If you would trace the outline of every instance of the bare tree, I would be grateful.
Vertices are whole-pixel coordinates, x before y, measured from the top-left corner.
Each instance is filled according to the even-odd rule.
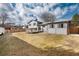
[[[5,8],[0,8],[0,18],[2,21],[2,26],[4,26],[4,24],[7,18],[8,18],[7,11]]]
[[[52,22],[56,20],[56,19],[55,15],[52,14],[48,12],[45,12],[41,14],[41,18],[42,18],[44,22]]]
[[[2,20],[2,26],[4,26],[5,22],[8,17],[7,13],[2,13],[1,12],[0,17]]]

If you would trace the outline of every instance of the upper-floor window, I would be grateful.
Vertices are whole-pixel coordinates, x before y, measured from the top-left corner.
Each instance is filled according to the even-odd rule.
[[[36,25],[36,23],[33,23],[33,25]]]

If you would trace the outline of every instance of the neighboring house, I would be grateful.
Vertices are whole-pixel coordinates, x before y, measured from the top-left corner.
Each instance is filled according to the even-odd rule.
[[[5,26],[4,27],[7,33],[10,32],[8,33],[18,32],[22,32],[26,30],[22,27],[24,26],[18,26],[13,23],[7,23],[3,25]]]
[[[74,24],[72,24],[72,21],[57,21],[59,22],[54,22],[50,23],[52,22],[46,23],[43,24],[44,28],[44,32],[55,34],[79,34],[79,26],[74,26]]]
[[[43,23],[37,20],[32,20],[28,22],[28,32],[31,33],[42,32],[43,31],[43,27],[40,25]]]

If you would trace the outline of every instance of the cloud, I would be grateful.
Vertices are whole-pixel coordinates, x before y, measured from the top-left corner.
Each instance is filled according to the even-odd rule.
[[[53,12],[56,17],[57,15],[57,18],[61,16],[62,14],[62,10],[59,6],[58,8],[56,8]]]
[[[60,17],[61,18],[71,18],[73,14],[74,15],[77,11],[78,7],[78,4],[74,4],[76,5],[67,6],[62,8],[60,7],[56,7],[53,11],[53,12],[59,20]]]
[[[35,18],[36,16],[39,20],[40,19],[39,16],[40,15],[42,14],[40,13],[47,12],[52,12],[50,13],[55,14],[56,18],[59,18],[57,19],[62,18],[71,18],[75,13],[79,13],[79,5],[78,4],[74,4],[70,3],[72,4],[66,3],[67,4],[63,3],[65,4],[60,3],[62,4],[50,3],[23,3],[25,4],[21,3],[17,3],[15,4],[9,3],[11,4],[5,3],[6,4],[1,3],[0,6],[0,8],[5,8],[10,11],[6,12],[8,13],[10,18],[14,18],[16,21],[14,22],[19,22],[18,17],[18,16],[22,17],[23,20],[22,23],[28,22],[30,20]],[[32,17],[24,15],[27,14],[28,14],[31,13],[35,16]]]

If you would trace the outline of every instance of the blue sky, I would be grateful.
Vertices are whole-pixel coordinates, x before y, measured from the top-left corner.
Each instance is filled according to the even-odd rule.
[[[0,4],[0,8],[3,8],[9,11],[7,12],[10,18],[10,19],[14,19],[18,20],[14,22],[20,23],[20,21],[23,22],[28,22],[30,17],[30,19],[33,18],[41,18],[39,16],[44,12],[49,12],[55,15],[57,19],[70,19],[74,16],[73,15],[77,13],[78,15],[79,13],[79,4],[77,3],[16,3],[18,4],[14,3],[8,3],[4,4]],[[23,19],[23,21],[19,20],[18,16],[19,17],[22,19]]]
[[[61,11],[59,11],[60,13],[61,11],[63,12],[62,10],[66,11],[67,10],[67,12],[61,16],[60,18],[68,19],[71,18],[74,14],[79,13],[79,4],[78,3],[58,3],[58,4],[56,4],[55,5],[51,3],[52,4],[52,6],[50,6],[50,3],[48,3],[46,4],[46,3],[28,3],[28,4],[23,4],[23,6],[26,6],[26,8],[29,8],[31,11],[32,9],[36,9],[39,6],[40,8],[44,8],[46,6],[47,6],[49,11],[48,12],[50,12],[51,11],[51,13],[53,13],[55,9],[56,10],[57,8],[60,8],[61,9]],[[14,3],[12,5],[13,5],[13,7],[16,7],[16,4]],[[66,9],[66,10],[63,9]],[[39,10],[40,11],[40,9]],[[66,8],[67,8],[67,9]]]

